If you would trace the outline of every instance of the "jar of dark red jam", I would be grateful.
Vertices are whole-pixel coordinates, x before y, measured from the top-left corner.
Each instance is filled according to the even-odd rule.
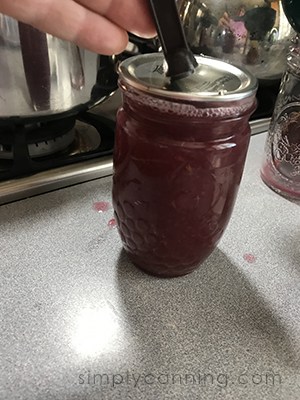
[[[255,108],[256,80],[245,71],[218,60],[201,57],[200,79],[194,84],[171,84],[166,76],[162,54],[150,54],[131,58],[121,64],[119,84],[123,94],[123,103],[117,116],[113,185],[113,204],[119,232],[126,252],[134,264],[150,274],[165,277],[172,277],[186,274],[197,268],[213,251],[221,237],[230,218],[241,179],[250,136],[249,117]]]

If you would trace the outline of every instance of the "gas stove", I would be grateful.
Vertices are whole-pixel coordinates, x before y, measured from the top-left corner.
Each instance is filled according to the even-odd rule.
[[[114,122],[117,109],[120,103],[120,94],[117,92],[103,103],[94,107],[88,111],[61,119],[37,122],[24,125],[15,123],[10,125],[1,123],[0,128],[0,204],[4,204],[86,181],[112,174],[112,156],[114,144]]]
[[[106,155],[111,155],[114,143],[113,126],[110,126],[110,122],[99,116],[87,112],[83,114],[49,122],[39,122],[22,126],[16,125],[2,127],[0,134],[0,178],[2,181],[6,179],[19,178],[36,173],[97,157],[102,157]]]
[[[0,204],[4,204],[79,183],[111,175],[113,167],[112,158],[114,143],[114,129],[116,112],[121,102],[120,94],[118,91],[103,103],[86,112],[60,120],[36,122],[24,125],[18,124],[0,124]],[[253,135],[267,130],[276,98],[276,89],[265,87],[258,92],[258,107],[250,122]]]

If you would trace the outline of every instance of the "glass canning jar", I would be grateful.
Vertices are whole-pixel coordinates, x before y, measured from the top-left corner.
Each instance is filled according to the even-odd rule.
[[[250,136],[249,118],[256,106],[255,94],[256,82],[253,77],[248,79],[244,92],[237,95],[226,98],[226,92],[216,96],[210,94],[176,93],[165,87],[160,91],[158,82],[150,88],[144,81],[146,75],[140,71],[142,78],[136,79],[135,60],[126,62],[120,70],[120,85],[123,97],[123,103],[117,115],[116,137],[114,157],[113,204],[119,231],[125,250],[134,264],[151,274],[166,277],[183,275],[192,271],[214,250],[224,231],[230,218],[241,179]],[[148,70],[153,72],[157,67],[151,62]],[[155,56],[147,56],[144,63],[150,60]],[[220,68],[224,68],[223,62],[218,61]]]

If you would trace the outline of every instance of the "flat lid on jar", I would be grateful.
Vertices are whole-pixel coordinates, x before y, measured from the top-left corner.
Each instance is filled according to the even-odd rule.
[[[195,56],[199,64],[194,73],[184,78],[172,82],[166,75],[167,67],[164,57],[162,53],[150,53],[152,54],[141,55],[129,58],[122,62],[119,67],[119,71],[123,80],[133,87],[149,94],[176,99],[203,101],[229,101],[240,100],[254,94],[257,89],[257,82],[256,78],[244,69],[211,57],[201,56]]]

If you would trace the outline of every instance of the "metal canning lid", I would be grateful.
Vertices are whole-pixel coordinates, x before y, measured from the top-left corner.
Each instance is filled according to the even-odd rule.
[[[195,70],[195,72],[187,77],[171,83],[170,79],[166,75],[167,66],[164,57],[162,53],[153,53],[132,57],[122,62],[119,67],[119,72],[124,82],[137,89],[144,92],[161,97],[191,101],[203,101],[216,102],[240,100],[252,95],[257,91],[257,79],[247,71],[241,68],[214,58],[203,56],[196,56],[199,65]]]

